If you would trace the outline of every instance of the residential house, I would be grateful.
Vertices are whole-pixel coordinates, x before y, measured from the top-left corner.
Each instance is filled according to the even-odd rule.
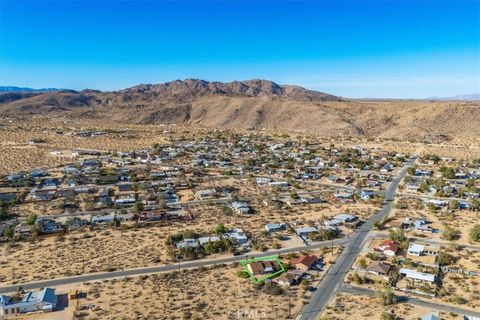
[[[371,199],[375,197],[375,191],[366,190],[362,190],[359,194],[360,199],[364,200],[365,201]]]
[[[336,194],[335,192],[335,197],[336,199],[341,201],[352,200],[353,198],[354,193],[351,191],[341,191],[337,190]]]
[[[439,252],[439,248],[437,246],[429,245],[429,246],[421,244],[415,243],[411,243],[408,248],[407,253],[409,255],[417,256],[426,255],[430,255],[437,256]]]
[[[72,230],[78,229],[87,225],[88,224],[88,220],[91,220],[89,219],[83,219],[77,216],[76,216],[69,218],[65,218],[64,223],[68,225],[69,229]]]
[[[403,268],[398,272],[402,275],[406,275],[406,278],[414,280],[415,282],[419,282],[434,283],[435,281],[436,276],[433,274],[425,273],[410,269]]]
[[[16,200],[19,193],[18,191],[13,191],[11,192],[0,192],[0,201],[9,202]]]
[[[202,237],[198,238],[198,241],[201,246],[209,242],[216,242],[222,240],[218,237],[214,236],[204,236],[206,237]]]
[[[254,275],[270,274],[280,270],[281,268],[278,262],[273,260],[271,261],[266,260],[268,261],[262,261],[252,262],[247,264],[247,269]]]
[[[31,232],[32,226],[25,223],[19,223],[21,224],[17,224],[14,228],[14,236],[16,237],[25,238],[30,236],[31,234]]]
[[[33,312],[50,312],[54,310],[57,306],[57,297],[55,293],[55,289],[49,288],[45,288],[41,290],[36,292],[30,291],[26,293],[19,299],[17,297],[5,295],[0,295],[0,315],[5,316],[14,315]]]
[[[261,186],[269,185],[267,184],[273,181],[271,180],[273,179],[260,177],[256,179],[257,184]]]
[[[115,218],[115,213],[114,212],[104,215],[93,215],[91,219],[91,223],[92,225],[103,224],[113,223]]]
[[[52,219],[38,219],[36,222],[39,232],[43,234],[48,234],[62,232],[65,228],[64,224],[60,222],[58,222]]]
[[[431,311],[421,317],[421,320],[440,320],[439,313],[437,312],[431,312]]]
[[[131,183],[119,183],[117,186],[119,192],[129,192],[133,191],[133,184]]]
[[[418,231],[426,233],[432,233],[436,230],[432,228],[432,227],[428,225],[427,221],[423,220],[415,220],[414,222],[414,226],[413,226],[415,231]]]
[[[320,196],[308,195],[302,195],[300,198],[301,201],[308,204],[313,204],[322,203],[323,201],[323,200]]]
[[[377,261],[373,261],[364,269],[369,273],[385,277],[387,277],[391,270],[392,270],[392,266],[389,264]]]
[[[195,193],[196,198],[200,200],[210,199],[216,197],[218,194],[216,190],[214,189],[206,189],[204,190],[200,190]]]
[[[301,227],[303,228],[299,228],[295,229],[295,233],[304,241],[306,241],[308,238],[309,234],[313,233],[318,232],[318,229],[314,227]]]
[[[268,232],[275,232],[283,230],[285,230],[287,226],[285,223],[269,223],[265,225],[265,230]]]
[[[181,249],[182,248],[194,248],[198,247],[198,243],[196,239],[183,239],[182,241],[178,242],[175,244],[177,248]]]
[[[224,237],[229,239],[235,244],[242,245],[247,244],[248,240],[248,238],[245,234],[242,229],[236,228],[235,228],[230,231],[226,233],[223,234]]]
[[[272,187],[279,188],[288,187],[289,185],[288,181],[272,181],[268,183],[268,186],[274,188]]]
[[[341,183],[345,182],[345,180],[338,176],[333,175],[331,176],[327,177],[328,181],[335,183]]]
[[[122,206],[127,206],[135,204],[136,200],[135,196],[133,195],[128,195],[130,196],[120,197],[116,199],[115,200],[115,205]]]
[[[397,242],[389,240],[383,240],[378,247],[374,248],[374,251],[384,254],[388,256],[395,256],[398,252],[400,249],[400,244]]]
[[[232,203],[231,206],[234,211],[239,214],[247,214],[251,212],[251,210],[247,203],[236,201]]]
[[[304,272],[297,270],[288,270],[288,271],[282,274],[278,277],[272,280],[274,282],[282,286],[289,286],[296,285],[300,283],[304,276]]]
[[[294,267],[298,270],[307,271],[313,268],[316,264],[318,258],[314,255],[302,255],[302,256],[295,258],[291,259],[291,262]]]

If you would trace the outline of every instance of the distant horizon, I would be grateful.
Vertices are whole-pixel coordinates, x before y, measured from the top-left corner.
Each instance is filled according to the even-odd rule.
[[[140,85],[153,85],[176,81],[196,80],[210,82],[224,82],[221,81],[201,79],[187,78],[185,79],[174,79],[169,81],[152,83],[141,82],[133,85],[112,90],[102,90],[90,87],[77,89],[73,88],[49,87],[37,87],[10,85],[4,85],[0,84],[0,89],[11,88],[19,89],[20,91],[25,90],[25,92],[32,91],[30,92],[69,91],[81,92],[87,90],[91,90],[105,92],[114,92]],[[373,97],[358,97],[335,95],[342,98],[365,100],[383,100],[381,99],[390,100],[424,100],[439,99],[454,98],[464,96],[471,96],[480,95],[480,91],[478,92],[462,93],[449,96],[435,96],[420,98],[405,98],[385,97],[381,98]],[[280,83],[267,79],[244,79],[240,80],[231,80],[241,82],[255,80],[271,81],[282,86],[286,85],[297,86],[310,90],[329,94],[333,93],[314,89],[313,89],[292,83]],[[0,93],[2,93],[1,89]]]
[[[57,87],[78,90],[89,88],[104,91],[113,91],[143,83],[159,83],[177,79],[195,78],[225,82],[241,79],[266,79],[279,83],[295,84],[309,89],[346,97],[382,99],[416,99],[461,95],[467,92],[480,92],[480,2],[467,0],[417,1],[388,0],[288,1],[198,0],[194,1],[128,0],[117,2],[106,0],[72,1],[67,0],[0,0],[0,84],[41,88]]]

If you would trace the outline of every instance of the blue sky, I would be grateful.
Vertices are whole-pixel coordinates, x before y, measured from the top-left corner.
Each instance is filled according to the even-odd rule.
[[[0,0],[0,85],[112,90],[143,83],[154,83],[187,78],[199,78],[214,81],[226,81],[256,78],[270,79],[280,83],[301,85],[308,88],[350,97],[374,97],[419,98],[480,92],[480,1],[398,1],[388,0],[366,1],[174,1],[115,1],[111,0],[81,1],[54,0],[44,1]]]

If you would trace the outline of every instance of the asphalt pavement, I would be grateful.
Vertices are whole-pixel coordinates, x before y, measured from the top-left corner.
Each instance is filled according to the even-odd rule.
[[[173,271],[184,269],[190,269],[210,266],[224,264],[231,264],[247,258],[258,257],[264,257],[274,255],[286,254],[305,250],[316,249],[324,247],[343,245],[348,242],[348,238],[342,238],[331,241],[316,242],[308,246],[301,246],[268,251],[261,253],[253,253],[246,256],[245,255],[222,258],[197,260],[181,262],[169,265],[165,265],[130,269],[121,270],[110,272],[93,273],[69,277],[51,279],[5,286],[0,287],[0,294],[17,291],[20,285],[25,290],[29,290],[41,288],[75,284],[78,283],[100,281],[110,279],[136,276]]]
[[[396,294],[397,302],[403,302],[422,307],[426,308],[446,312],[452,312],[459,315],[465,315],[474,316],[480,319],[480,311],[475,311],[466,309],[459,307],[448,305],[442,304],[429,300],[425,300],[417,298],[404,295],[400,295]],[[354,294],[361,295],[375,296],[375,291],[371,289],[367,288],[362,288],[354,286],[344,285],[341,286],[339,291],[346,292]]]
[[[381,220],[389,214],[393,207],[393,202],[397,189],[398,185],[407,173],[408,167],[413,166],[418,157],[413,157],[406,163],[393,179],[389,186],[385,191],[385,202],[383,207],[373,216],[362,225],[357,232],[352,235],[346,245],[341,255],[337,257],[335,264],[330,268],[312,295],[309,301],[298,314],[297,318],[301,320],[312,320],[316,319],[318,314],[326,307],[339,288],[342,284],[345,276],[351,268],[356,258],[361,251],[367,237],[373,226],[373,222],[377,220]]]

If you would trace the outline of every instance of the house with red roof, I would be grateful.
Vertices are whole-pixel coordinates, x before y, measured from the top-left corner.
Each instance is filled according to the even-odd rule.
[[[316,262],[318,258],[314,255],[304,255],[297,258],[295,258],[291,259],[291,262],[294,267],[299,270],[306,271],[310,270],[316,263]]]
[[[397,242],[389,240],[385,240],[380,243],[380,245],[373,249],[376,253],[377,252],[384,254],[388,256],[395,256],[400,250],[400,244]]]

